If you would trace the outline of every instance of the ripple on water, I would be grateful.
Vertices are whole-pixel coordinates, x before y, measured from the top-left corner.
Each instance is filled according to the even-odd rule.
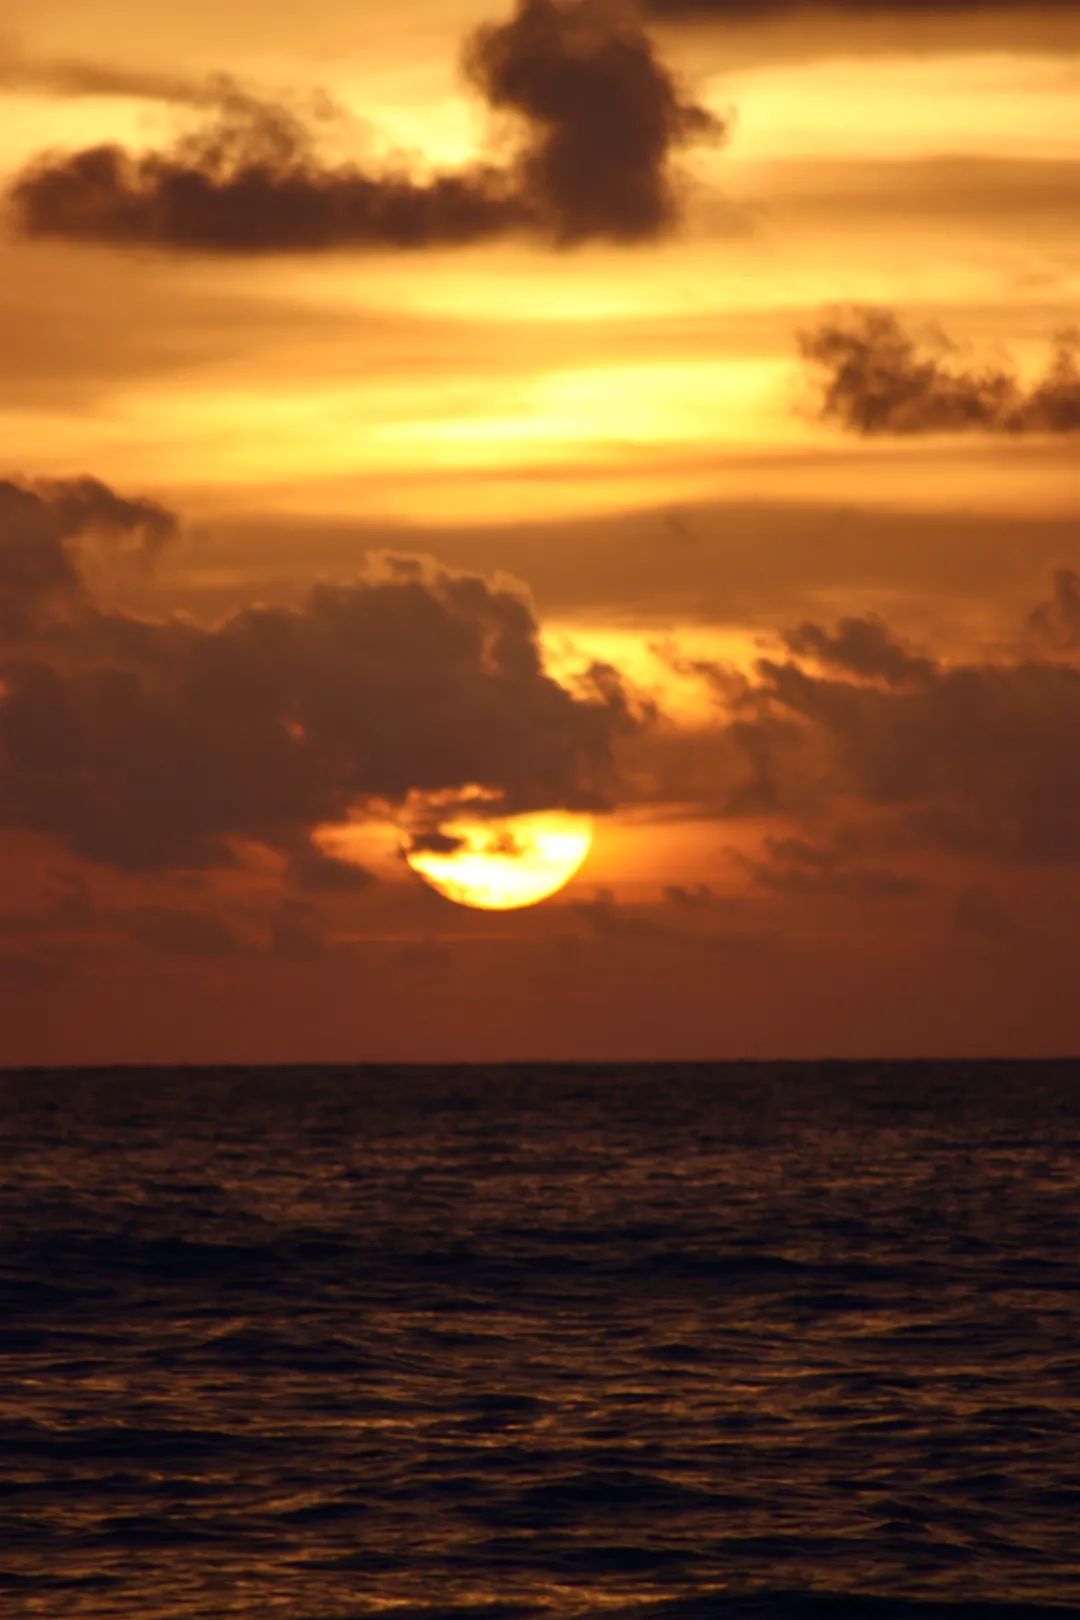
[[[500,1620],[545,1613],[630,1620],[1045,1620],[1080,1614],[1080,1291],[1074,1251],[1080,1220],[1080,1069],[964,1064],[629,1069],[170,1072],[0,1077],[0,1608],[7,1614],[91,1620],[350,1620],[392,1608],[397,1620]]]

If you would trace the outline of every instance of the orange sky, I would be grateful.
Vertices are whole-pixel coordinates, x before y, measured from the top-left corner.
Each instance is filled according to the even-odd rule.
[[[737,26],[705,3],[691,24],[588,19],[589,37],[626,28],[666,84],[728,126],[725,140],[674,142],[661,167],[676,216],[632,243],[602,231],[571,247],[532,227],[497,232],[469,244],[242,251],[29,230],[9,187],[37,161],[106,142],[161,151],[214,119],[213,75],[310,118],[321,93],[339,110],[314,120],[318,173],[461,172],[483,159],[510,175],[519,125],[462,80],[461,48],[478,26],[512,18],[475,0],[410,0],[391,17],[383,6],[17,1],[0,38],[0,176],[7,198],[0,241],[1,477],[45,492],[31,519],[0,506],[0,594],[26,590],[25,538],[75,559],[82,582],[55,625],[0,614],[0,772],[8,889],[0,904],[1,1061],[584,1057],[1065,1052],[1080,1045],[1072,995],[1080,840],[1080,767],[1069,758],[1079,675],[1078,407],[957,425],[956,407],[866,435],[822,402],[822,380],[799,359],[799,337],[850,306],[892,310],[955,394],[996,369],[1033,399],[1057,334],[1080,324],[1080,8],[958,4],[927,21],[902,4],[866,20],[806,2]],[[429,557],[423,586],[461,629],[457,575],[510,576],[573,728],[603,723],[612,758],[591,856],[569,889],[537,909],[496,917],[452,906],[421,888],[399,860],[398,789],[434,781],[430,688],[383,660],[356,703],[410,703],[375,788],[361,758],[351,800],[372,881],[348,886],[300,869],[294,844],[318,826],[315,789],[288,821],[223,810],[218,853],[146,827],[147,860],[84,821],[156,815],[150,798],[121,802],[138,769],[95,775],[101,750],[149,746],[79,708],[81,764],[51,753],[59,709],[19,703],[31,667],[72,683],[129,665],[133,619],[165,644],[170,615],[199,630],[243,736],[245,680],[226,621],[257,602],[324,633],[307,599],[315,581],[372,591],[367,558],[386,551]],[[88,477],[177,514],[176,531],[148,558],[112,545],[101,512],[59,535],[54,481]],[[524,803],[543,774],[550,804],[575,798],[563,753],[495,786]],[[166,772],[174,763],[159,665],[145,691]],[[581,676],[597,660],[617,673],[621,710]],[[292,806],[292,789],[254,752],[250,772]],[[484,760],[463,710],[441,732]],[[872,646],[833,627],[868,617],[881,636]],[[540,689],[520,725],[553,726]],[[210,769],[185,733],[183,760]],[[209,728],[219,694],[200,686]]]

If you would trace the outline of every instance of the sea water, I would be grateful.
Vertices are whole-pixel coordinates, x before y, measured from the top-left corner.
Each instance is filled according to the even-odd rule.
[[[0,1076],[0,1611],[67,1620],[214,1620],[220,1616],[328,1620],[372,1614],[502,1620],[525,1615],[860,1617],[1080,1614],[1080,1065],[1060,1063],[32,1072]]]

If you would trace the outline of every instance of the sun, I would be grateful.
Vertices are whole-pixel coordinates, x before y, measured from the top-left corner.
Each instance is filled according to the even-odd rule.
[[[443,896],[457,904],[487,910],[510,910],[538,904],[560,890],[577,873],[592,845],[592,821],[588,815],[561,811],[548,811],[498,818],[455,816],[439,825],[440,836],[454,842],[453,849],[406,849],[405,858],[412,869]]]

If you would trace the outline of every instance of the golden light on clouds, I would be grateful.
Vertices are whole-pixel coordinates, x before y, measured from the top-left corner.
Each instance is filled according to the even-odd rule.
[[[10,243],[7,269],[18,374],[37,394],[0,414],[10,459],[61,476],[91,465],[106,479],[144,481],[176,500],[344,511],[434,525],[611,512],[673,501],[767,496],[782,467],[787,499],[847,498],[957,506],[983,496],[985,470],[956,457],[940,480],[932,467],[912,489],[899,448],[846,446],[805,407],[793,353],[795,333],[827,302],[902,303],[989,355],[1006,352],[1020,364],[1069,318],[1078,283],[1063,165],[1075,160],[1075,64],[1056,55],[979,52],[728,65],[696,42],[679,65],[714,110],[738,109],[730,141],[688,155],[684,232],[643,252],[604,242],[555,258],[529,241],[496,240],[467,248],[257,258],[144,256],[121,310],[111,314],[116,261],[111,251]],[[408,49],[353,14],[337,21],[344,48],[294,69],[258,50],[229,67],[244,84],[323,87],[348,116],[319,130],[329,158],[400,155],[408,168],[456,167],[483,150],[488,113],[459,81],[456,46],[483,7],[421,4]],[[0,154],[9,173],[41,149],[116,139],[143,150],[196,117],[192,109],[115,96],[73,97],[25,86],[10,96]],[[995,497],[1020,510],[1058,502],[1061,479],[1032,468],[1030,447],[994,463]],[[85,354],[83,395],[45,382],[88,348],[72,286],[95,293],[99,377]],[[175,70],[204,76],[233,25],[206,18],[195,54],[178,53]],[[140,64],[139,41],[117,29],[121,63]],[[73,18],[70,52],[89,51]]]
[[[642,110],[664,139],[636,144],[633,86],[601,76],[557,105],[462,65],[475,29],[489,24],[532,86],[533,48],[514,17],[548,0],[412,0],[403,8],[202,0],[17,0],[1,44],[0,421],[0,641],[0,750],[9,888],[0,945],[25,1058],[125,1056],[101,1015],[102,995],[192,1042],[193,1057],[243,1056],[244,1005],[286,1019],[288,985],[301,986],[294,1032],[269,1054],[452,1055],[637,1052],[663,1029],[687,1052],[852,1048],[967,1045],[1029,1029],[1033,1046],[1075,1049],[1075,1021],[1048,1001],[1050,946],[1075,934],[1077,649],[1080,644],[1079,391],[1062,371],[1053,414],[946,410],[909,366],[860,365],[828,409],[829,368],[807,365],[800,340],[857,310],[889,312],[977,404],[984,373],[1037,393],[1055,342],[1079,320],[1080,10],[1062,0],[647,1],[633,71],[662,93]],[[139,543],[141,499],[176,513],[176,533],[150,560]],[[724,139],[683,140],[664,74],[677,96],[723,126]],[[868,962],[881,983],[877,1025],[849,986]],[[999,992],[1013,965],[1035,1008],[1026,1025]],[[378,600],[366,594],[386,557],[417,559]],[[555,62],[582,71],[578,35],[555,30]],[[503,809],[604,803],[596,823],[562,808],[506,818]],[[911,405],[869,430],[879,387]],[[164,1010],[174,970],[182,1015]]]
[[[465,816],[442,823],[439,834],[457,847],[436,850],[414,849],[405,853],[410,868],[439,893],[456,904],[487,910],[510,910],[535,905],[557,893],[570,881],[584,862],[592,843],[592,824],[589,816],[561,811],[550,811],[488,820]]]

